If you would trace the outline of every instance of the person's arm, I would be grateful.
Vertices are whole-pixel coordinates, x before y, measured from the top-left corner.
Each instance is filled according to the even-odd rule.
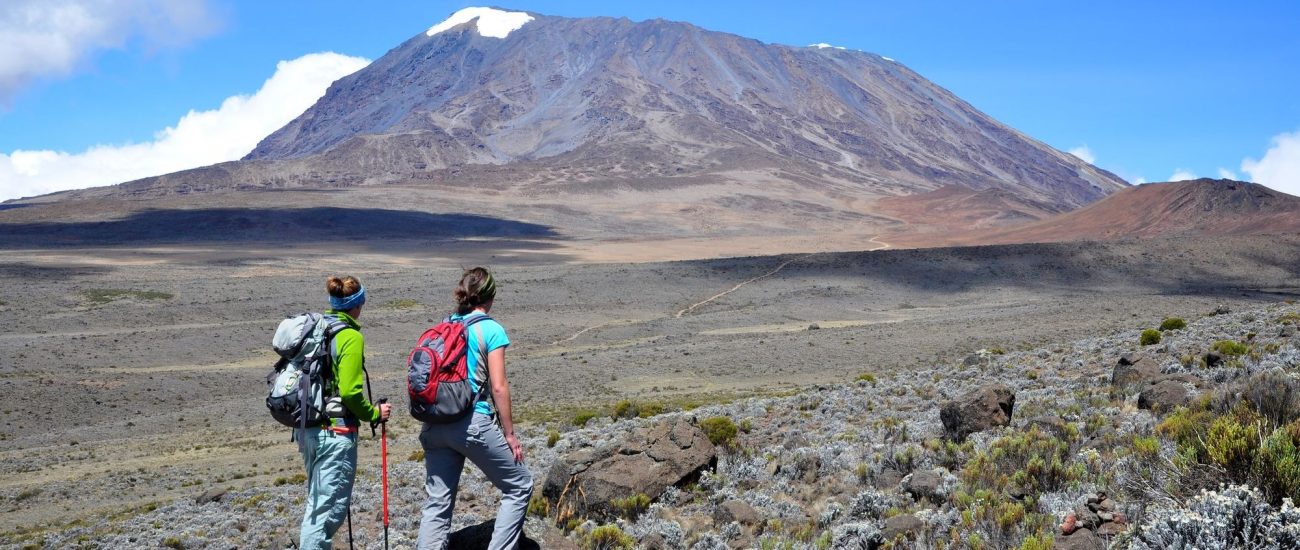
[[[336,367],[339,396],[345,407],[360,420],[370,422],[377,422],[382,419],[380,410],[368,401],[364,392],[364,374],[363,369],[364,339],[358,330],[344,330],[335,337],[335,342],[338,363]]]
[[[513,431],[511,400],[508,381],[506,377],[505,360],[505,347],[500,347],[488,353],[488,365],[491,390],[498,417],[505,439],[511,450],[517,463],[522,463],[524,459],[522,448]]]

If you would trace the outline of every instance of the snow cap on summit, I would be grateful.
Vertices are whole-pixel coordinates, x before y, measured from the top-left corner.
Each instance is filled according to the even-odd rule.
[[[532,21],[535,17],[523,12],[509,12],[487,7],[472,7],[459,10],[442,22],[432,27],[425,33],[429,37],[477,18],[477,31],[482,37],[505,38],[513,31]]]
[[[845,47],[836,46],[826,43],[818,43],[814,44],[811,44],[807,47],[812,47],[820,49],[824,49],[831,48],[841,50],[845,50]]]

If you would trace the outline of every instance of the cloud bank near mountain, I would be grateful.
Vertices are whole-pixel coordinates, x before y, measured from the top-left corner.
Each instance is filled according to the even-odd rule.
[[[78,153],[48,150],[17,150],[7,154],[0,152],[0,200],[110,184],[238,159],[253,149],[257,142],[304,111],[321,97],[332,82],[367,65],[370,60],[331,52],[321,52],[279,62],[273,75],[254,94],[230,96],[216,109],[188,112],[174,125],[157,132],[153,141],[119,145],[98,145]]]

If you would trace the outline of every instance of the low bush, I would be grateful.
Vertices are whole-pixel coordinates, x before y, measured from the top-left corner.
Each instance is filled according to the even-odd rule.
[[[630,497],[612,500],[611,504],[617,513],[630,521],[635,521],[649,506],[651,502],[650,498],[644,493],[639,493]]]
[[[1266,502],[1259,491],[1243,486],[1230,486],[1219,491],[1208,491],[1193,499],[1186,508],[1157,509],[1148,522],[1139,528],[1130,546],[1136,550],[1163,550],[1175,548],[1300,548],[1300,531],[1294,527],[1300,523],[1300,509],[1293,506],[1284,506],[1276,510]]]
[[[547,438],[547,442],[546,444],[548,448],[553,448],[558,442],[561,436],[561,434],[556,430],[552,429],[548,431]]]
[[[1162,336],[1161,331],[1154,329],[1146,329],[1142,331],[1139,342],[1143,346],[1153,345],[1160,343]]]
[[[735,438],[738,433],[738,428],[734,422],[729,417],[723,416],[717,416],[700,420],[699,425],[711,442],[715,445],[729,448],[733,446]]]
[[[1160,331],[1182,330],[1186,328],[1187,324],[1185,320],[1177,317],[1171,317],[1163,320],[1159,328]]]
[[[617,525],[603,525],[597,527],[582,537],[582,545],[585,550],[631,550],[636,545],[636,540],[631,536],[625,533]]]
[[[584,427],[592,419],[600,415],[598,412],[589,410],[584,410],[576,413],[572,420],[572,424],[577,427]]]
[[[419,449],[412,452],[408,457],[407,461],[424,461],[425,457],[425,453],[423,449]]]
[[[638,416],[639,411],[635,403],[626,399],[618,402],[614,405],[612,418],[617,419],[623,418],[634,418]]]
[[[88,304],[94,306],[103,305],[120,299],[131,298],[141,300],[168,300],[174,298],[173,294],[164,292],[135,290],[127,289],[88,289],[81,292]]]
[[[1218,340],[1210,348],[1224,356],[1239,356],[1248,353],[1248,347],[1242,343],[1230,340]]]

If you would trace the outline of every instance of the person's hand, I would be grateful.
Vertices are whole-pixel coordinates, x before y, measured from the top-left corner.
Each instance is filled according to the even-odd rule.
[[[390,418],[391,414],[391,404],[386,403],[382,403],[378,405],[380,413],[380,422],[386,422]]]
[[[523,463],[525,459],[521,445],[516,437],[512,432],[504,437],[512,453],[516,463]]]

